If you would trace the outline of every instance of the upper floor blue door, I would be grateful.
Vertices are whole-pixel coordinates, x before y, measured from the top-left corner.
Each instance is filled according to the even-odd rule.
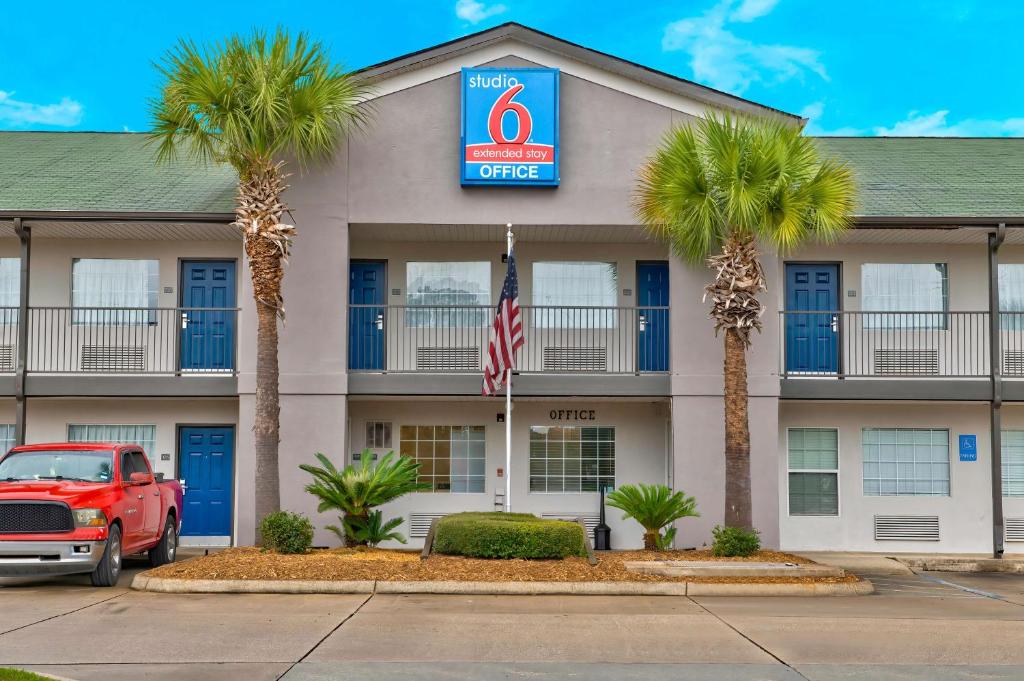
[[[181,338],[180,365],[182,370],[234,371],[236,302],[235,281],[235,261],[219,261],[198,260],[181,262]]]
[[[381,261],[350,261],[349,368],[353,370],[384,370],[385,325],[386,263]]]
[[[668,263],[664,261],[637,262],[637,298],[638,312],[637,359],[638,371],[644,372],[667,371],[669,367],[669,330],[670,326],[669,309],[669,278]]]
[[[835,373],[839,370],[838,344],[839,328],[839,268],[837,264],[821,264],[787,263],[785,267],[786,275],[785,356],[786,371],[794,373]]]
[[[179,458],[179,472],[186,485],[181,532],[183,536],[229,539],[232,533],[233,483],[233,443],[234,429],[230,427],[202,427],[180,427]]]

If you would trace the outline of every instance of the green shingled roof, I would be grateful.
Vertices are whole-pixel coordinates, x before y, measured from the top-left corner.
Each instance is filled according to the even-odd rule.
[[[859,216],[952,217],[1024,217],[1024,138],[818,138],[824,151],[849,163],[857,177],[860,199]]]
[[[232,212],[236,174],[227,166],[204,167],[184,158],[172,163],[157,165],[154,161],[154,149],[146,144],[146,135],[135,133],[47,132],[0,132],[0,210],[49,211],[198,212]]]
[[[114,211],[137,212],[232,212],[235,185],[235,173],[226,166],[201,166],[185,159],[162,165],[154,164],[152,148],[145,145],[145,135],[134,133],[0,132],[0,211]],[[1024,217],[1024,139],[902,138],[817,138],[826,153],[848,162],[854,168],[860,191],[860,216],[950,217]]]

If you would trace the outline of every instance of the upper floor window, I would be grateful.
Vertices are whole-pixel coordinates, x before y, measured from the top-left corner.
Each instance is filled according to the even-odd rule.
[[[866,312],[887,312],[891,314],[865,316],[864,325],[869,328],[944,328],[946,324],[946,314],[913,314],[920,312],[946,312],[949,308],[949,280],[946,263],[935,263],[865,263],[860,267],[861,289],[861,309]]]
[[[159,260],[109,259],[75,259],[73,263],[72,280],[72,305],[75,309],[73,323],[105,325],[154,323],[158,300],[159,272]]]
[[[406,322],[408,326],[425,327],[482,326],[489,322],[490,310],[490,262],[408,262],[407,267],[407,306]]]
[[[17,322],[18,309],[20,302],[19,296],[20,292],[20,258],[0,258],[0,324],[12,324]]]
[[[998,268],[1000,308],[1002,329],[1024,329],[1024,264],[1000,264]]]
[[[540,307],[535,312],[534,324],[539,327],[576,328],[611,328],[616,326],[617,318],[616,312],[618,284],[616,263],[579,261],[544,261],[533,263],[532,297],[533,305]]]

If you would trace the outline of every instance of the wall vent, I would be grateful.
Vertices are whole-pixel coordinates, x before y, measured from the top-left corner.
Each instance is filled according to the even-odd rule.
[[[146,352],[144,346],[124,346],[84,345],[81,349],[81,371],[110,372],[140,372],[145,370],[145,356]]]
[[[595,514],[575,513],[542,513],[541,516],[543,518],[570,521],[574,521],[578,518],[582,518],[584,526],[585,526],[589,537],[593,540],[593,531],[600,521],[600,516]]]
[[[545,347],[543,351],[543,371],[560,372],[605,372],[607,368],[607,350],[603,347],[584,348],[568,347]]]
[[[919,541],[939,541],[939,516],[874,515],[874,540]]]
[[[896,375],[900,376],[917,375],[939,375],[939,354],[937,349],[876,349],[874,353],[874,373],[878,375]]]
[[[1009,542],[1024,542],[1024,517],[1006,518],[1004,524],[1005,540]]]
[[[15,359],[16,355],[15,346],[11,345],[0,345],[0,372],[11,372],[15,371]]]
[[[440,513],[411,513],[409,517],[410,530],[408,535],[413,538],[425,538],[429,531],[431,525],[434,520],[443,517],[448,514]]]
[[[1024,351],[1018,350],[1003,350],[1003,359],[1002,374],[1012,376],[1024,376]]]
[[[469,347],[418,347],[416,354],[416,368],[420,371],[438,371],[442,372],[463,371],[480,371],[481,352],[478,346]]]

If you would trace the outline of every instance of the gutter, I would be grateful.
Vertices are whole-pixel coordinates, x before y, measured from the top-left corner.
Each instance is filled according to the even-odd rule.
[[[999,265],[999,248],[1005,240],[1006,232],[1006,225],[1000,222],[995,230],[988,233],[989,277],[989,317],[990,367],[992,386],[992,393],[990,405],[991,449],[990,461],[991,475],[991,486],[993,558],[1002,558],[1005,546],[1003,497],[1002,486],[1001,435],[1002,431],[1001,412],[1003,397],[1001,355],[1001,328],[998,269]]]
[[[23,223],[29,221],[42,222],[166,222],[222,223],[235,221],[234,212],[190,212],[156,211],[152,212],[138,211],[32,211],[0,210],[0,219],[20,219]]]

